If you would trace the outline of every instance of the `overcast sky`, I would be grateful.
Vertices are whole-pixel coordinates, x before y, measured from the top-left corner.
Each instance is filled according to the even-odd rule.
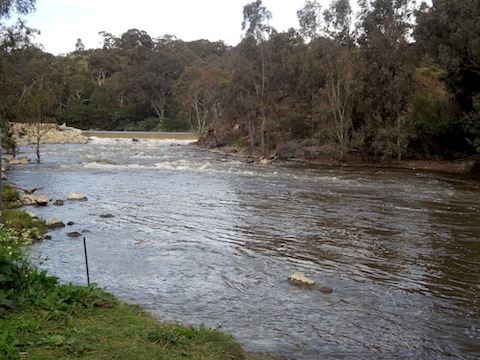
[[[254,1],[250,0],[140,0],[129,1],[109,0],[37,0],[36,11],[26,17],[27,25],[41,31],[41,35],[36,37],[36,43],[42,44],[45,50],[55,55],[62,53],[69,53],[75,50],[76,39],[80,38],[87,49],[102,47],[102,39],[98,32],[105,31],[118,36],[130,29],[144,30],[153,38],[167,34],[175,35],[179,39],[187,41],[206,39],[213,41],[222,40],[231,45],[235,45],[240,41],[242,33],[241,26],[243,18],[243,6]],[[304,6],[305,0],[263,0],[263,4],[272,14],[271,25],[280,32],[299,27],[296,12]],[[323,4],[328,4],[331,0],[319,0]]]

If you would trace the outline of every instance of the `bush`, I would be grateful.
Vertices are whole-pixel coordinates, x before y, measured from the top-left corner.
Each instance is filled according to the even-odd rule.
[[[18,191],[6,184],[2,184],[2,208],[5,209],[10,209],[17,208],[21,207],[20,198]]]
[[[24,259],[24,255],[22,251],[22,246],[25,245],[25,240],[23,240],[17,236],[17,232],[13,229],[4,229],[3,226],[0,230],[0,308],[5,307],[12,307],[19,302],[19,293],[22,289],[22,283],[28,276],[28,267]]]

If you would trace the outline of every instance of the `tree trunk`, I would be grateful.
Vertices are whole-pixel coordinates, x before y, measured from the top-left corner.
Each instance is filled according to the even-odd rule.
[[[261,149],[262,155],[265,159],[267,156],[268,147],[267,130],[266,131],[267,124],[267,117],[264,115],[261,120]]]

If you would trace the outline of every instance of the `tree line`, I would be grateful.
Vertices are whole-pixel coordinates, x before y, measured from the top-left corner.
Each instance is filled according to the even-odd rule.
[[[269,24],[273,16],[260,0],[246,4],[243,9],[243,38],[237,46],[205,40],[185,42],[170,34],[153,38],[143,30],[131,29],[118,36],[105,31],[99,32],[104,46],[97,49],[86,49],[81,40],[77,40],[75,51],[65,55],[53,56],[31,41],[34,31],[19,20],[16,24],[7,26],[4,21],[14,13],[25,14],[34,10],[34,0],[0,2],[0,119],[6,135],[10,121],[64,123],[81,129],[163,131],[198,131],[205,146],[246,146],[259,149],[263,155],[300,156],[326,154],[342,159],[352,152],[383,158],[446,159],[480,152],[480,21],[480,2],[472,0],[437,0],[417,6],[413,0],[358,0],[355,13],[349,0],[334,0],[324,8],[317,0],[306,0],[303,8],[297,11],[300,28],[279,32]]]

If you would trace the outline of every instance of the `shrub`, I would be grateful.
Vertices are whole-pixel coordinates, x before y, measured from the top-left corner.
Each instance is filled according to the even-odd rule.
[[[10,186],[6,184],[2,184],[2,205],[3,209],[10,209],[17,208],[21,207],[20,199],[20,195],[19,194],[15,189]]]
[[[4,229],[3,226],[0,230],[0,307],[13,307],[19,300],[19,291],[24,278],[28,277],[28,271],[24,259],[24,255],[22,252],[22,239],[17,236],[17,232],[12,229]]]

